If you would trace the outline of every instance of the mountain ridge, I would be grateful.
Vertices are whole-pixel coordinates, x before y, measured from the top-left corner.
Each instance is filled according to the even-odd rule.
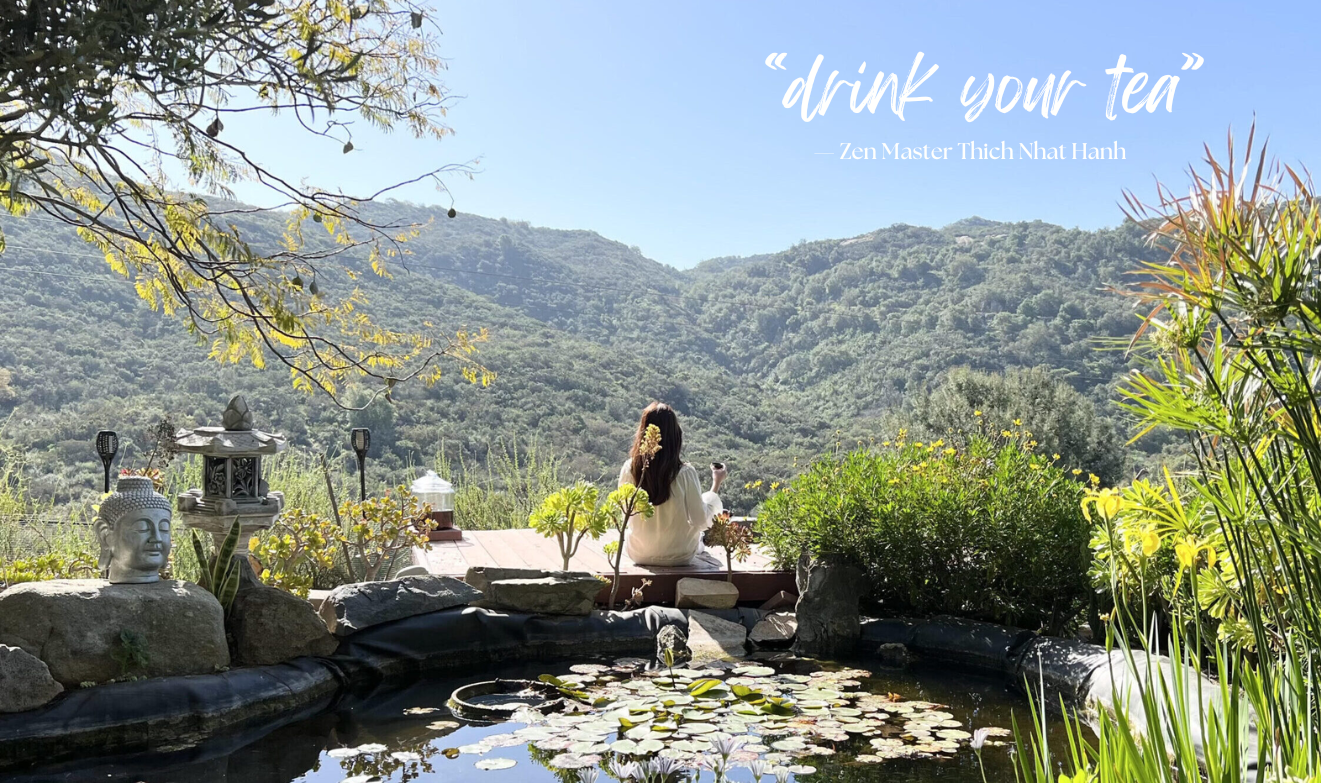
[[[1131,332],[1129,305],[1105,289],[1151,254],[1134,225],[1088,232],[1036,222],[1002,223],[972,217],[939,229],[898,224],[847,238],[804,241],[778,252],[705,262],[696,269],[677,270],[592,231],[537,228],[524,222],[464,215],[449,220],[440,210],[389,201],[372,207],[381,218],[430,223],[386,281],[367,274],[361,282],[379,319],[405,329],[430,319],[443,328],[488,326],[494,336],[480,357],[500,375],[489,390],[446,379],[433,388],[403,388],[388,412],[393,434],[380,465],[390,475],[431,459],[442,440],[476,463],[500,439],[541,437],[565,454],[573,474],[606,480],[627,448],[638,410],[653,398],[673,403],[686,419],[686,454],[697,461],[726,460],[745,477],[784,477],[838,439],[877,436],[910,396],[929,388],[954,366],[989,370],[1046,365],[1096,402],[1106,402],[1128,359],[1092,350],[1092,338]],[[113,280],[80,241],[41,223],[9,219],[3,225],[12,246],[0,258],[0,272],[9,280],[0,317],[0,366],[11,378],[0,394],[1,439],[23,445],[43,492],[60,499],[90,491],[94,474],[88,441],[97,428],[142,431],[166,412],[184,424],[212,423],[230,392],[246,391],[258,415],[302,445],[322,449],[341,442],[354,417],[291,390],[285,375],[214,363],[181,330],[138,302],[128,281]]]

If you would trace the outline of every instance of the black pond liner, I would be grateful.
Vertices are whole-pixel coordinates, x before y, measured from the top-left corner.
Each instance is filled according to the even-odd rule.
[[[519,709],[531,708],[543,713],[562,710],[566,702],[557,688],[546,683],[519,679],[497,679],[468,684],[454,690],[447,704],[453,714],[464,720],[496,723],[509,721]]]
[[[158,678],[70,690],[42,708],[0,716],[0,770],[130,754],[154,754],[168,748],[172,757],[188,760],[226,755],[234,749],[229,737],[243,735],[250,739],[335,707],[346,696],[372,688],[387,679],[458,668],[478,676],[501,662],[652,654],[655,634],[666,624],[688,625],[684,612],[655,606],[630,612],[598,612],[582,617],[509,614],[469,606],[420,615],[368,628],[343,640],[333,657],[307,657],[276,665],[240,668],[216,674]],[[749,625],[759,616],[749,609],[711,613]]]
[[[688,628],[685,612],[657,606],[630,612],[597,612],[585,617],[530,616],[466,607],[420,615],[372,627],[346,638],[331,658],[302,658],[278,665],[244,668],[211,675],[160,678],[71,691],[38,710],[0,716],[0,765],[9,780],[50,780],[62,761],[66,768],[85,767],[91,759],[122,769],[150,769],[158,763],[208,763],[295,722],[317,716],[388,679],[459,668],[476,677],[505,662],[652,654],[658,629],[668,624]],[[883,644],[899,643],[924,660],[1003,676],[1025,693],[1044,688],[1074,704],[1113,704],[1143,678],[1146,658],[1139,658],[1136,673],[1119,653],[1077,640],[1056,639],[992,624],[947,618],[924,620],[863,620],[857,657],[871,658]],[[763,614],[753,609],[708,611],[751,628]],[[1171,671],[1169,659],[1151,656],[1152,667]],[[21,775],[19,768],[42,764],[40,773]],[[1247,781],[1255,780],[1255,768],[1248,769]]]

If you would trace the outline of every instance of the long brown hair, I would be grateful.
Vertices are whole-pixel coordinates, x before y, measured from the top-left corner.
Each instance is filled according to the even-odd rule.
[[[634,484],[645,490],[652,505],[660,505],[669,499],[671,486],[681,468],[682,431],[675,411],[664,403],[652,402],[642,413],[630,452],[632,477]],[[661,432],[660,451],[650,460],[643,474],[644,457],[638,452],[648,425],[656,425]]]

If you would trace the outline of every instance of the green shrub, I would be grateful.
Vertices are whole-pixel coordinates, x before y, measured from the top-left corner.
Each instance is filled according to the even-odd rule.
[[[846,560],[865,569],[871,581],[871,596],[888,615],[926,615],[944,613],[1029,626],[1044,625],[1058,632],[1076,618],[1088,599],[1089,528],[1079,508],[1084,487],[1050,456],[1034,454],[1030,433],[1008,430],[998,439],[976,436],[959,449],[940,440],[933,443],[910,442],[901,436],[896,442],[817,460],[800,476],[766,502],[757,526],[781,565],[789,566],[803,553]]]

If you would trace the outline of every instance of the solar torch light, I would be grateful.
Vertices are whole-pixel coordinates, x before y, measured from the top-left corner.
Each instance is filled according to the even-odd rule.
[[[366,428],[352,428],[351,433],[351,445],[356,455],[360,482],[360,502],[365,502],[366,493],[365,488],[365,463],[370,444],[370,430]]]
[[[104,472],[104,492],[110,492],[110,473],[112,464],[119,447],[119,440],[116,432],[108,430],[98,431],[95,441],[96,451],[103,464]]]

